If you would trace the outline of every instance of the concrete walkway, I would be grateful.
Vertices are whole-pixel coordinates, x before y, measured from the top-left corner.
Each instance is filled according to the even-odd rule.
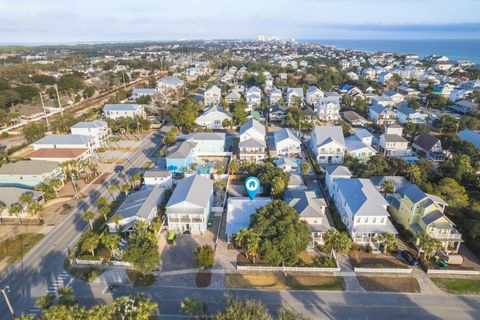
[[[418,282],[420,287],[420,291],[423,293],[430,294],[441,294],[444,292],[436,286],[427,275],[425,272],[418,267],[413,267],[412,270],[411,276],[415,278]]]
[[[357,279],[356,276],[357,275],[353,272],[353,268],[347,256],[343,254],[337,254],[337,261],[340,267],[341,273],[344,278],[346,286],[346,291],[351,292],[364,292],[365,290],[360,284]]]

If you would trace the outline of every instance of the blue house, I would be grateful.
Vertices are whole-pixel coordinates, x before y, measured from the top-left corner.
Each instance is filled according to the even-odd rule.
[[[424,114],[413,109],[404,104],[397,109],[397,117],[398,121],[402,124],[410,123],[419,124],[421,125],[426,123],[428,116],[429,115]]]
[[[39,160],[20,160],[22,161],[8,163],[0,167],[0,186],[5,187],[18,187],[22,188],[33,189],[36,185],[53,180],[59,180],[63,181],[64,179],[62,171],[59,167],[58,162]]]
[[[166,157],[166,164],[167,170],[172,171],[180,171],[182,167],[189,168],[192,166],[195,155],[195,148],[197,143],[189,141],[184,141],[176,144],[168,153]]]

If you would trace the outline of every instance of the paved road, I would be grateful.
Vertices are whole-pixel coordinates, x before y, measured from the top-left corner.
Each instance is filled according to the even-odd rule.
[[[82,213],[92,209],[96,199],[100,196],[112,197],[107,188],[110,183],[124,184],[126,179],[125,175],[129,176],[135,173],[148,158],[154,155],[158,147],[158,138],[151,134],[141,142],[139,150],[132,153],[124,164],[124,170],[121,174],[113,173],[100,185],[88,191],[87,198],[78,204],[77,208],[58,225],[33,249],[26,255],[19,266],[7,275],[1,276],[0,287],[10,286],[10,297],[16,314],[34,312],[39,312],[33,308],[36,298],[50,292],[55,292],[57,288],[63,286],[72,279],[63,271],[64,260],[68,249],[76,240],[82,231],[86,229],[87,223],[81,219]],[[4,299],[0,296],[0,320],[8,317],[8,310]]]
[[[480,297],[447,295],[403,294],[405,293],[341,292],[311,291],[281,291],[205,289],[152,286],[139,288],[123,285],[113,291],[113,295],[105,290],[105,285],[99,284],[86,284],[76,279],[72,284],[80,303],[90,306],[101,303],[110,303],[114,297],[128,295],[139,291],[144,293],[159,304],[160,319],[177,319],[182,318],[179,312],[179,303],[186,297],[194,297],[208,304],[209,312],[213,313],[223,308],[223,298],[225,293],[245,299],[255,299],[264,302],[271,311],[276,311],[282,306],[287,306],[312,317],[312,319],[366,319],[370,320],[383,319],[480,319]]]

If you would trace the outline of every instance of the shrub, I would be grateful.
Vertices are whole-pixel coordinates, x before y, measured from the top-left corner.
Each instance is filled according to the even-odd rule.
[[[325,257],[321,256],[317,256],[314,261],[315,265],[321,267],[329,267],[333,268],[336,267],[336,263],[334,259],[332,258]]]
[[[212,267],[214,262],[214,250],[212,246],[208,245],[203,245],[205,246],[197,247],[194,251],[194,255],[198,266],[202,269],[208,269]]]

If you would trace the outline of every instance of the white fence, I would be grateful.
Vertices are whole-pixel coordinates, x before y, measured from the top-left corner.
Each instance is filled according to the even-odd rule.
[[[428,269],[427,272],[427,274],[434,274],[453,275],[480,275],[480,271],[470,270],[451,270],[453,269],[447,270],[442,270]]]
[[[408,268],[409,269],[395,268],[361,268],[355,267],[353,272],[366,273],[389,273],[404,274],[408,274],[412,273],[412,269]]]
[[[239,271],[261,271],[284,272],[336,272],[340,272],[340,267],[285,267],[277,266],[279,267],[271,266],[261,266],[241,265],[237,265],[236,268]]]
[[[84,260],[78,259],[76,258],[75,260],[76,264],[81,265],[89,265],[100,266],[104,265],[108,266],[108,265],[112,266],[116,266],[129,268],[132,266],[129,262],[119,261],[111,261],[106,264],[99,260]]]

